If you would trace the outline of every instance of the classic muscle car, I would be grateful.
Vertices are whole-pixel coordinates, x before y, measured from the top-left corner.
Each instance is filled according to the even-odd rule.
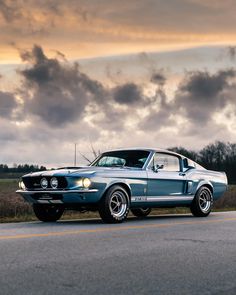
[[[221,197],[227,188],[227,178],[225,173],[207,170],[195,162],[179,154],[166,150],[139,148],[108,151],[103,153],[87,167],[68,167],[55,170],[32,173],[23,176],[19,183],[20,190],[16,191],[23,196],[25,200],[33,204],[33,209],[38,219],[42,221],[56,221],[61,217],[65,209],[76,210],[83,212],[87,210],[98,210],[103,221],[109,223],[117,223],[125,220],[130,209],[133,214],[138,217],[145,217],[150,213],[152,208],[159,207],[189,207],[193,215],[199,217],[209,216],[214,201]]]

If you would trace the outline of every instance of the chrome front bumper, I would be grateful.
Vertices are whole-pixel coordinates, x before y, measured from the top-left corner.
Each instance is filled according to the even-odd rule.
[[[70,204],[75,203],[73,204],[79,203],[77,204],[90,203],[94,203],[98,202],[100,195],[100,194],[97,189],[78,189],[76,190],[31,190],[33,191],[25,190],[17,190],[16,193],[20,194],[26,201],[30,203],[51,204]]]
[[[17,190],[16,193],[23,194],[60,194],[77,193],[91,193],[98,192],[98,190],[96,189],[84,189],[82,190],[35,190],[31,191],[25,190]]]

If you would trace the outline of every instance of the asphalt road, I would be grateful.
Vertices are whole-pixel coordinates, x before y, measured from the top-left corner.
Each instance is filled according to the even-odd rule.
[[[150,217],[144,220],[130,219],[125,223],[117,225],[107,225],[98,220],[76,221],[63,221],[55,223],[42,223],[38,222],[6,224],[0,224],[0,295],[17,294],[25,295],[50,294],[178,294],[236,294],[236,211],[226,213],[213,213],[207,218],[195,218],[190,215],[178,215]]]

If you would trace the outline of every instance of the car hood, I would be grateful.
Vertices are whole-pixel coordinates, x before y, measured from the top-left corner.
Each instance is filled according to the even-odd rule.
[[[51,177],[54,176],[72,176],[77,177],[82,176],[86,177],[92,176],[95,174],[111,174],[119,172],[119,173],[124,172],[130,171],[131,170],[140,171],[140,168],[119,167],[102,167],[88,166],[84,166],[86,167],[81,167],[61,168],[56,170],[52,170],[42,171],[31,173],[24,176],[28,176],[34,177],[38,176],[42,176],[40,177],[47,176]]]

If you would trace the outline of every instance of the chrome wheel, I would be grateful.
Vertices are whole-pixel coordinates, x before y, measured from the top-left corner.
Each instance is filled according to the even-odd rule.
[[[190,206],[190,209],[193,215],[197,217],[205,217],[209,215],[211,211],[213,203],[213,194],[211,190],[207,187],[205,186],[203,186],[199,188]]]
[[[206,213],[210,209],[212,201],[211,192],[210,194],[209,190],[202,190],[199,196],[199,207],[201,208],[202,212]]]
[[[127,217],[129,210],[130,203],[130,199],[127,190],[122,187],[118,185],[114,185],[108,189],[101,200],[99,204],[99,213],[103,221],[107,223],[120,223],[124,221]]]
[[[111,213],[114,217],[118,218],[123,216],[127,209],[128,204],[127,203],[127,199],[125,195],[122,191],[115,191],[112,195],[110,199],[109,206],[110,211]]]

